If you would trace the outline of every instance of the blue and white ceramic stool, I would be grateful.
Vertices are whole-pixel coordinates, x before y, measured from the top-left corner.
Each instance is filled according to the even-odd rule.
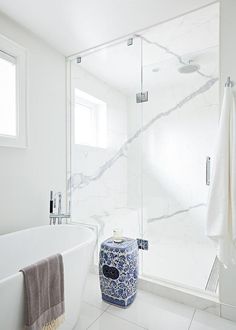
[[[109,303],[117,305],[124,308],[130,305],[134,301],[137,289],[138,273],[138,247],[137,240],[128,238],[124,238],[122,242],[118,243],[111,238],[105,241],[101,244],[100,255],[99,268],[100,286],[103,300]]]

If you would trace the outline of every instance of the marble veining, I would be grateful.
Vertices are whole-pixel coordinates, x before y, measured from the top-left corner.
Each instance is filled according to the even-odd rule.
[[[148,223],[152,223],[153,222],[170,218],[183,213],[186,213],[192,210],[193,209],[201,207],[206,207],[206,203],[198,203],[200,204],[193,205],[187,208],[176,211],[170,214],[166,214],[158,217],[149,218],[147,221]]]
[[[115,155],[98,168],[97,172],[92,175],[87,175],[83,173],[73,173],[70,179],[71,190],[72,192],[77,189],[81,189],[87,186],[91,183],[101,178],[105,172],[109,169],[122,157],[126,156],[127,151],[132,142],[136,139],[143,133],[148,130],[151,126],[159,120],[170,115],[171,114],[179,110],[187,103],[198,96],[206,92],[211,89],[218,80],[218,78],[211,78],[199,88],[185,97],[175,105],[167,111],[159,113],[142,127],[137,130],[130,138],[126,140],[120,148]]]

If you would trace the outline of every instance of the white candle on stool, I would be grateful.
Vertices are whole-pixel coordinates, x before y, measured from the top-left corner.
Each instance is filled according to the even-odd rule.
[[[123,231],[120,229],[114,229],[113,232],[113,241],[117,243],[121,243],[123,240]]]

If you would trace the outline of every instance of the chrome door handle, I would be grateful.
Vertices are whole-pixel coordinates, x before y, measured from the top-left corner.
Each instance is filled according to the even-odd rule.
[[[211,158],[208,156],[207,155],[206,162],[206,185],[210,185],[210,172]]]

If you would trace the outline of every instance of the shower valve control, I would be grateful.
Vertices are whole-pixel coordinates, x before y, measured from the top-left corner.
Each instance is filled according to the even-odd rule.
[[[138,238],[137,240],[138,248],[144,250],[148,250],[149,246],[149,244],[148,240],[140,239]]]

